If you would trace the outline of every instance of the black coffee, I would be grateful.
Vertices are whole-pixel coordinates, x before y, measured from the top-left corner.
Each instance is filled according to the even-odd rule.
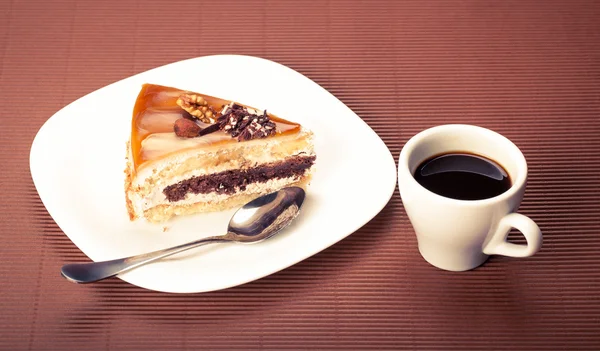
[[[430,158],[419,165],[414,175],[417,182],[427,189],[439,195],[450,198],[462,200],[479,200],[494,197],[503,193],[511,187],[511,182],[507,173],[499,164],[484,157],[466,153],[448,153]]]

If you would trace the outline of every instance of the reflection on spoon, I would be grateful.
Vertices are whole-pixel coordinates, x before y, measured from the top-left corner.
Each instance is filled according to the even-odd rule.
[[[108,278],[162,258],[210,243],[223,243],[227,242],[254,243],[264,240],[274,235],[289,224],[298,214],[305,197],[305,191],[299,187],[289,187],[260,197],[243,206],[234,214],[229,223],[226,235],[208,237],[196,241],[149,253],[114,260],[99,262],[69,264],[62,266],[61,273],[67,280],[77,283],[89,283]]]

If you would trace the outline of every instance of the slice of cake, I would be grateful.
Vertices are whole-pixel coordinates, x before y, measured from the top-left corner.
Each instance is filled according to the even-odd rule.
[[[306,186],[310,179],[316,157],[312,141],[313,133],[299,124],[281,119],[265,111],[215,97],[158,85],[145,84],[138,95],[133,112],[131,134],[128,144],[125,187],[127,208],[131,220],[143,217],[152,222],[161,222],[177,215],[186,215],[200,212],[217,211],[239,206],[259,196],[291,185]]]

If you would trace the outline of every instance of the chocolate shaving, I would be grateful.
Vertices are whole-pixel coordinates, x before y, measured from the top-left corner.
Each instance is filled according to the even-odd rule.
[[[266,110],[260,115],[249,113],[247,109],[234,103],[226,110],[224,114],[217,119],[217,124],[221,127],[219,128],[240,141],[250,140],[257,138],[263,138],[274,134],[276,130],[276,126],[274,122],[270,121]]]
[[[276,124],[270,120],[266,110],[260,115],[248,112],[248,109],[240,105],[234,103],[226,109],[222,115],[218,117],[215,123],[203,129],[199,132],[198,136],[203,136],[221,130],[231,135],[232,138],[237,138],[239,142],[259,138],[264,138],[272,135],[276,133]]]
[[[203,129],[199,132],[198,136],[203,136],[217,131],[220,129],[218,124],[215,123]]]

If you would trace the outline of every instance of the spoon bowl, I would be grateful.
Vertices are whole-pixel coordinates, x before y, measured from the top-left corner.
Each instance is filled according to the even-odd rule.
[[[213,236],[165,249],[129,257],[107,261],[84,263],[65,264],[61,269],[61,275],[71,282],[80,283],[90,283],[105,279],[146,264],[193,248],[212,243],[224,243],[228,242],[245,243],[256,243],[267,239],[278,233],[296,218],[305,199],[305,191],[299,187],[288,187],[272,193],[256,198],[237,210],[230,220],[226,234],[219,236]]]
[[[303,189],[299,187],[290,187],[260,197],[251,201],[238,210],[232,217],[228,226],[228,234],[235,238],[234,241],[245,243],[255,243],[266,239],[274,235],[291,223],[294,218],[299,214],[299,210],[305,198],[305,193]]]

